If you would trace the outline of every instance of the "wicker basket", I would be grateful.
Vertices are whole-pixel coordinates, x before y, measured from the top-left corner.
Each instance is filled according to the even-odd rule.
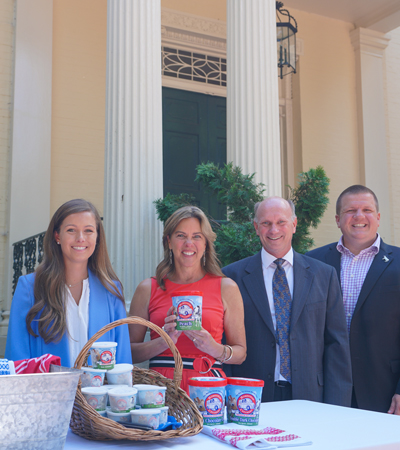
[[[93,343],[109,330],[124,324],[137,324],[146,326],[157,332],[166,342],[171,350],[175,361],[174,379],[171,380],[152,370],[133,367],[133,384],[153,384],[167,387],[165,404],[169,407],[169,414],[174,416],[176,420],[183,423],[182,427],[176,430],[162,431],[155,430],[145,431],[137,429],[128,428],[110,419],[101,416],[89,405],[81,392],[81,382],[78,386],[70,423],[71,430],[76,434],[87,439],[96,440],[139,440],[143,441],[160,440],[179,437],[186,437],[198,434],[203,429],[203,419],[196,406],[186,393],[179,387],[182,376],[183,363],[179,352],[167,333],[157,326],[150,322],[138,317],[131,317],[113,322],[104,327],[92,337],[82,349],[75,362],[75,367],[80,369],[86,360],[89,351]]]

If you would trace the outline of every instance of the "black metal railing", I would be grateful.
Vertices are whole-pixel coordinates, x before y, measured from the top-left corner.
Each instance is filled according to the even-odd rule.
[[[13,244],[13,294],[14,294],[19,277],[25,274],[32,273],[37,265],[43,260],[43,239],[46,232],[43,232],[17,242]]]

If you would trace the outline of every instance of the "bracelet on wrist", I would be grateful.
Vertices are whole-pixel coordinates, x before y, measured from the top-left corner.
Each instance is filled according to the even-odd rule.
[[[219,357],[215,359],[219,361],[219,362],[224,363],[230,360],[233,356],[233,351],[232,347],[228,345],[224,345],[224,349],[222,355]],[[227,356],[227,350],[229,350],[230,351],[229,356]]]

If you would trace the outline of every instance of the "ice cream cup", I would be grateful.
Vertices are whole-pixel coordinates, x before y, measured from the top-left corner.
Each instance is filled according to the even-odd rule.
[[[95,369],[91,367],[83,367],[83,373],[81,376],[82,387],[98,387],[103,385],[106,371],[107,370]]]
[[[165,406],[165,399],[166,387],[153,385],[138,384],[134,386],[138,391],[137,403],[143,408],[160,408]]]
[[[136,388],[132,387],[125,386],[120,388],[110,389],[108,392],[110,403],[111,411],[119,413],[128,412],[135,408],[136,398],[138,392]]]
[[[117,413],[112,411],[111,409],[107,409],[106,413],[108,418],[109,418],[117,422],[124,423],[131,423],[131,417],[130,412]]]
[[[130,412],[131,416],[131,421],[133,424],[140,425],[148,426],[154,429],[158,428],[160,423],[159,421],[161,412],[159,408],[155,408],[151,409],[135,409]]]
[[[257,426],[259,422],[259,416],[262,392],[264,384],[263,380],[247,378],[233,377],[228,377],[227,382],[226,394],[227,410],[227,418],[228,422],[235,423],[240,425]]]
[[[115,364],[113,369],[107,371],[107,379],[109,384],[116,385],[126,385],[132,387],[132,376],[133,364]]]
[[[106,342],[98,341],[93,343],[90,350],[92,361],[92,367],[98,369],[106,369],[108,370],[113,369],[116,363],[116,358],[115,358],[117,343],[115,342]]]
[[[210,426],[219,425],[224,423],[225,400],[226,386],[227,382],[225,378],[217,377],[195,377],[188,380],[190,396],[198,408],[203,417],[204,424]]]
[[[160,410],[160,414],[159,425],[161,425],[167,422],[168,420],[168,413],[169,407],[167,406],[166,406],[159,408]]]
[[[202,305],[203,293],[199,291],[179,291],[172,294],[172,303],[177,317],[176,322],[176,330],[201,330],[202,324]]]
[[[85,387],[81,389],[81,391],[85,398],[88,404],[93,407],[97,411],[102,411],[106,410],[107,396],[107,389],[102,386],[98,387]]]

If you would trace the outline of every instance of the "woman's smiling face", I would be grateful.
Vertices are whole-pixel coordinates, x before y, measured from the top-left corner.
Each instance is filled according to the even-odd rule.
[[[86,263],[95,250],[97,238],[97,229],[95,217],[91,212],[86,211],[80,213],[72,214],[66,217],[62,223],[58,232],[56,231],[54,235],[57,242],[61,247],[65,264],[76,263]]]
[[[188,267],[195,267],[197,264],[201,269],[201,260],[206,250],[206,240],[202,232],[199,220],[196,218],[188,218],[180,221],[173,233],[168,238],[169,247],[172,251],[174,259],[175,266]]]

